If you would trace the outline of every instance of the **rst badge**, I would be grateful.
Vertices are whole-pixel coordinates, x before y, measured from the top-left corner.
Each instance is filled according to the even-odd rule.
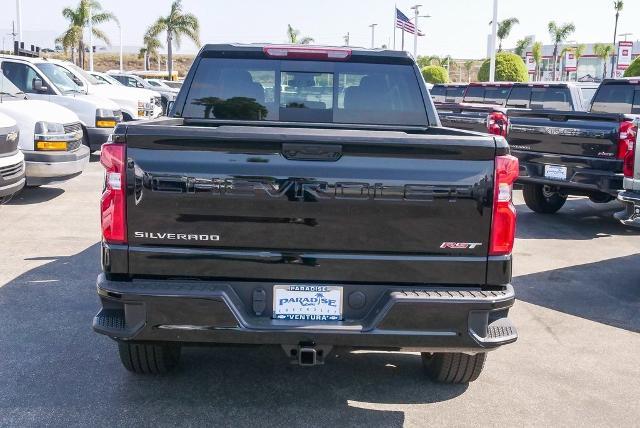
[[[482,245],[482,243],[475,243],[455,242],[443,242],[440,246],[440,248],[445,249],[474,249]]]

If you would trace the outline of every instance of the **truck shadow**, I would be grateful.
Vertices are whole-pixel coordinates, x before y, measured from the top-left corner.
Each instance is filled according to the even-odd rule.
[[[46,187],[41,187],[25,188],[17,194],[13,196],[11,200],[7,202],[7,205],[25,205],[50,201],[62,195],[65,191],[64,189],[56,187]]]
[[[613,217],[614,213],[621,210],[622,206],[616,202],[611,202],[604,204],[595,204],[584,198],[570,199],[557,213],[549,215],[532,212],[524,203],[516,205],[518,214],[517,237],[524,239],[557,239],[588,240],[607,236],[640,235],[640,231],[623,225]]]
[[[92,332],[90,322],[98,307],[94,283],[99,270],[99,243],[68,257],[52,257],[50,262],[27,272],[0,287],[0,344],[1,350],[0,381],[0,425],[22,426],[47,422],[56,425],[154,425],[269,425],[344,426],[403,426],[404,420],[403,405],[433,403],[449,400],[465,392],[467,385],[444,386],[428,382],[423,375],[419,355],[397,353],[354,353],[339,351],[322,366],[307,368],[291,366],[280,349],[272,347],[190,347],[184,349],[182,364],[178,370],[166,376],[147,377],[130,374],[120,366],[114,341]]]
[[[616,258],[537,273],[514,277],[513,282],[517,299],[558,311],[631,331],[640,332],[640,253],[629,256]]]

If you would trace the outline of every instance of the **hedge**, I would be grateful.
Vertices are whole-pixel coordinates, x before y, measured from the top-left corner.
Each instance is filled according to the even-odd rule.
[[[524,62],[521,57],[513,53],[507,52],[499,52],[496,56],[496,60],[495,81],[525,82],[528,81],[528,73]],[[481,66],[478,75],[478,80],[484,82],[489,81],[490,59],[486,59]]]
[[[425,81],[432,84],[447,83],[449,82],[449,78],[447,70],[443,67],[434,65],[430,65],[422,68],[422,73]]]

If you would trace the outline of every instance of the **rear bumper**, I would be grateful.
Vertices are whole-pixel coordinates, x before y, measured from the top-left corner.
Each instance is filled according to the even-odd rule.
[[[89,161],[90,149],[82,144],[78,149],[72,152],[25,152],[26,173],[27,179],[27,185],[42,185],[54,182],[67,180],[81,174]]]
[[[604,193],[614,196],[623,188],[623,175],[621,171],[621,164],[619,160],[589,158],[542,153],[527,152],[512,150],[512,154],[519,158],[520,166],[520,175],[517,182],[521,184],[539,184],[553,186],[563,189],[570,194]],[[557,180],[545,178],[544,173],[545,165],[559,165],[567,167],[567,180]]]
[[[618,194],[618,200],[624,204],[626,210],[615,213],[615,217],[623,224],[629,226],[640,228],[640,192],[625,191]]]
[[[389,349],[412,349],[426,351],[484,352],[515,341],[517,337],[516,329],[507,318],[508,311],[514,302],[514,293],[511,285],[490,291],[463,287],[425,287],[417,288],[388,286],[377,300],[370,303],[364,316],[350,320],[321,323],[277,320],[271,319],[270,284],[250,283],[158,280],[108,281],[103,274],[98,277],[97,288],[103,307],[93,320],[93,330],[119,340],[144,341],[173,341],[206,343],[295,345],[301,343],[312,343],[319,345]],[[263,311],[257,313],[255,304],[248,304],[246,294],[257,288],[263,288],[267,293],[262,305]],[[350,305],[350,289],[345,285],[345,306]]]

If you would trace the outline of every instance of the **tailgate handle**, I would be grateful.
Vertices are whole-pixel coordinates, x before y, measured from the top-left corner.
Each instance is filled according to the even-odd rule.
[[[282,153],[284,157],[290,160],[317,161],[337,161],[342,155],[342,146],[338,145],[322,145],[296,144],[284,143],[282,146]]]

